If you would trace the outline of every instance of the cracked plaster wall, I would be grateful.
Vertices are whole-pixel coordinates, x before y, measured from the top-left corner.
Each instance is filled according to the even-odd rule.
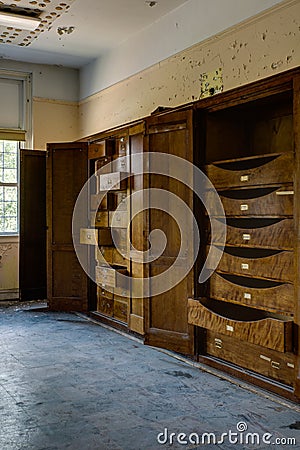
[[[153,66],[135,75],[81,101],[79,105],[79,133],[81,137],[87,136],[98,132],[148,115],[159,106],[175,106],[199,99],[201,88],[201,74],[222,68],[225,91],[300,65],[300,1],[289,1],[271,10],[217,35]]]

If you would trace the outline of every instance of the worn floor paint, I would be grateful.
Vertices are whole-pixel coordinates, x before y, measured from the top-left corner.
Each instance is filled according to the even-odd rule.
[[[268,448],[300,448],[300,407],[285,401],[281,403],[247,390],[211,374],[202,371],[157,350],[72,314],[41,312],[31,308],[27,311],[12,306],[0,308],[1,349],[0,368],[0,448],[4,450],[65,450],[152,450],[162,448],[219,448],[223,449]],[[170,433],[185,433],[189,438],[206,432],[215,433],[220,441],[221,432],[237,432],[237,423],[240,430],[238,437],[247,435],[241,429],[246,426],[249,433],[258,433],[261,439],[266,432],[272,434],[271,440],[293,438],[297,440],[297,446],[231,444],[224,438],[224,443],[199,445],[159,444],[157,440],[159,433],[161,442],[165,440],[165,428],[170,443]]]

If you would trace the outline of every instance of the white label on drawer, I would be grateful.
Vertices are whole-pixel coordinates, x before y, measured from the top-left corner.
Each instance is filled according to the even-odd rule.
[[[295,367],[293,363],[287,363],[287,366],[290,368],[294,368]]]
[[[233,326],[227,325],[226,326],[226,330],[231,332],[235,331],[234,330]]]
[[[277,190],[276,195],[294,195],[294,191],[292,190],[288,191],[278,191]]]
[[[250,269],[249,268],[249,264],[245,263],[242,263],[241,265],[241,269],[246,270]]]
[[[250,234],[243,234],[243,240],[250,240],[251,237]]]
[[[260,358],[266,361],[271,362],[271,358],[268,357],[264,355],[260,354]]]
[[[244,298],[247,299],[251,299],[251,294],[249,293],[244,293]]]
[[[248,204],[241,204],[240,206],[240,210],[243,211],[247,211],[249,208]]]
[[[245,182],[249,181],[249,176],[247,175],[243,175],[240,177],[240,181]]]

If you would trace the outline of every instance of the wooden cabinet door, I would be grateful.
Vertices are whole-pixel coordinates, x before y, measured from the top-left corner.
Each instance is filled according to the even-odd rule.
[[[20,300],[22,301],[46,298],[46,152],[42,151],[21,149],[20,166],[20,249],[19,278]]]
[[[164,232],[168,242],[162,256],[148,264],[148,272],[150,280],[150,296],[146,303],[146,335],[145,342],[150,345],[161,347],[186,354],[191,354],[193,350],[193,328],[188,325],[187,307],[189,294],[192,294],[193,282],[192,271],[177,285],[158,295],[151,296],[151,278],[166,271],[174,263],[180,247],[181,240],[176,221],[163,211],[153,208],[148,211],[148,234],[158,229]],[[150,152],[159,152],[177,156],[186,160],[192,161],[193,156],[192,135],[192,110],[183,110],[158,116],[151,116],[147,121],[146,149]],[[172,177],[172,162],[167,168],[170,176],[150,174],[148,178],[148,185],[151,198],[151,189],[161,189],[169,191],[183,200],[192,210],[192,193],[189,189]],[[190,231],[192,240],[192,228]],[[171,276],[175,277],[173,272]]]
[[[88,311],[88,279],[78,260],[73,246],[72,231],[72,219],[74,206],[77,198],[88,177],[88,164],[87,160],[88,148],[88,143],[76,143],[48,144],[47,173],[47,217],[48,233],[47,244],[48,274],[47,291],[49,306],[51,310],[76,311]]]

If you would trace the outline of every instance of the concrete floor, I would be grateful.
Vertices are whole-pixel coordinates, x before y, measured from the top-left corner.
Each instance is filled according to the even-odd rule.
[[[163,448],[198,448],[245,449],[300,448],[300,407],[262,392],[255,393],[219,377],[196,368],[165,353],[146,346],[73,314],[40,312],[29,306],[27,311],[20,307],[0,307],[1,352],[0,367],[0,450],[26,449],[41,450],[59,449],[84,450],[149,450]],[[218,443],[213,445],[213,434],[209,438],[202,433],[215,433]],[[287,438],[296,438],[296,445],[287,444]],[[224,438],[222,444],[221,433],[229,433]],[[282,443],[275,446],[276,439],[280,439]]]

